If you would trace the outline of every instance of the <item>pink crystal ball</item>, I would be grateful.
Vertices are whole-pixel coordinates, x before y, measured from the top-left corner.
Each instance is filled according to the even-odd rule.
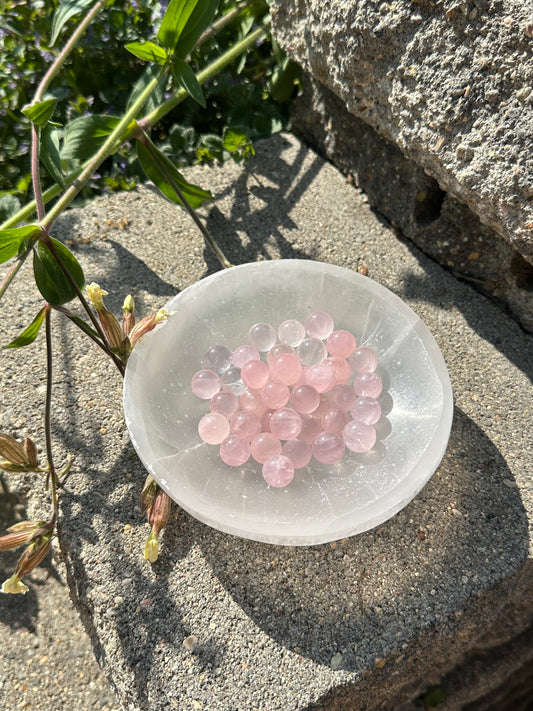
[[[217,373],[209,369],[205,369],[197,372],[193,375],[191,382],[191,390],[196,396],[202,399],[210,399],[220,390],[221,384],[221,380]]]
[[[230,435],[220,444],[219,453],[222,461],[229,466],[241,466],[250,458],[250,446],[249,442],[236,435]]]
[[[214,445],[219,444],[230,434],[230,425],[228,419],[223,415],[219,413],[214,413],[210,412],[201,418],[198,425],[198,431],[202,440],[208,444]]]
[[[332,332],[334,328],[334,321],[330,314],[324,311],[317,311],[310,314],[305,321],[305,327],[308,334],[311,338],[322,339],[326,339]]]
[[[280,408],[274,412],[270,420],[270,430],[272,434],[283,440],[295,439],[300,433],[302,426],[302,422],[300,414],[291,408]]]
[[[294,466],[291,460],[283,454],[279,454],[271,457],[264,462],[262,470],[263,479],[271,486],[279,488],[287,486],[291,482],[294,477]]]

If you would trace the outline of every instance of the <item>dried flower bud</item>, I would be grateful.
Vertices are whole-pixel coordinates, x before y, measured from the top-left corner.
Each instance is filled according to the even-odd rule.
[[[23,446],[16,440],[12,437],[4,433],[0,433],[0,456],[8,462],[12,464],[25,465],[27,462],[27,456]]]
[[[134,307],[134,301],[132,296],[128,295],[124,300],[123,309],[123,322],[122,326],[124,334],[128,337],[135,324]]]
[[[157,485],[157,492],[155,500],[153,504],[147,513],[148,521],[152,527],[152,530],[157,536],[167,523],[170,515],[172,501],[168,495]]]
[[[142,338],[145,334],[152,330],[156,325],[160,323],[171,315],[166,308],[162,308],[155,315],[153,313],[139,321],[130,332],[129,337],[132,347],[134,346],[136,342]]]
[[[33,469],[37,469],[38,465],[37,448],[34,442],[28,436],[24,443],[24,448],[28,463]]]
[[[0,551],[11,549],[27,543],[32,536],[45,522],[43,521],[22,521],[8,528],[9,533],[4,536],[0,537]]]
[[[157,536],[152,530],[145,544],[144,556],[149,562],[153,563],[157,560],[159,552],[159,544]]]
[[[28,590],[27,586],[21,582],[21,578],[33,570],[45,557],[49,551],[51,546],[51,540],[55,526],[55,518],[39,526],[30,534],[28,539],[29,543],[18,561],[14,574],[2,584],[1,592],[14,594],[21,593],[25,594]]]
[[[140,505],[141,513],[146,513],[152,507],[155,502],[158,490],[159,487],[151,475],[148,475],[146,480],[142,491],[140,497]]]

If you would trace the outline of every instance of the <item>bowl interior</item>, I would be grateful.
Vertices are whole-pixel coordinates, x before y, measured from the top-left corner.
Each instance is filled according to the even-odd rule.
[[[446,366],[434,338],[419,317],[394,294],[371,279],[337,266],[302,260],[283,260],[242,265],[214,274],[184,290],[166,305],[173,315],[137,344],[128,362],[124,386],[124,411],[131,439],[146,468],[175,501],[201,521],[223,531],[259,541],[290,545],[310,545],[339,539],[375,527],[406,505],[427,482],[442,459],[449,438],[454,404]],[[197,428],[199,419],[209,410],[208,401],[197,399],[190,390],[191,376],[200,368],[205,351],[216,342],[233,349],[245,341],[247,330],[257,321],[277,326],[289,317],[303,321],[314,310],[327,310],[335,319],[335,328],[350,330],[359,344],[374,348],[379,354],[378,372],[385,386],[380,398],[383,415],[377,426],[378,440],[372,450],[364,455],[347,452],[339,464],[323,465],[312,459],[310,465],[297,471],[292,483],[281,490],[268,486],[261,476],[261,466],[251,459],[241,467],[230,467],[221,461],[217,448],[201,442]]]

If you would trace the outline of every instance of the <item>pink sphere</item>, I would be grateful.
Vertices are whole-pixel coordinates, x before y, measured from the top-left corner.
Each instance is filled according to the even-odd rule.
[[[294,354],[295,352],[293,348],[287,344],[283,343],[278,343],[273,346],[267,353],[267,364],[270,365],[275,358],[279,355],[285,353],[289,353]]]
[[[351,420],[344,428],[342,435],[346,447],[352,451],[357,453],[361,453],[369,451],[375,443],[376,439],[376,431],[372,426],[359,421]]]
[[[239,407],[239,400],[233,393],[221,391],[215,394],[210,401],[210,408],[211,412],[219,413],[229,418],[236,413]]]
[[[240,466],[248,460],[250,456],[250,446],[249,442],[235,435],[230,435],[220,444],[219,453],[223,462],[231,466]]]
[[[348,361],[352,369],[356,374],[362,371],[374,372],[378,364],[378,355],[373,349],[366,347],[359,347],[348,357]]]
[[[319,405],[316,409],[312,414],[312,418],[313,417],[320,420],[326,412],[330,409],[330,405],[328,400],[327,395],[323,394],[322,393]]]
[[[291,482],[294,476],[294,466],[291,460],[285,456],[281,454],[270,457],[264,462],[262,472],[263,477],[267,483],[271,486],[279,488],[286,486]]]
[[[281,453],[282,446],[280,440],[271,433],[261,432],[253,438],[250,445],[251,453],[253,459],[260,463],[264,463],[269,458]]]
[[[232,357],[232,363],[236,368],[241,368],[248,362],[252,360],[259,360],[260,356],[259,351],[254,347],[247,344],[238,346],[233,352]]]
[[[286,440],[295,439],[300,433],[302,426],[302,422],[300,414],[291,408],[280,408],[274,412],[270,420],[270,429],[272,434],[281,439]]]
[[[324,342],[315,338],[307,338],[298,345],[297,354],[303,366],[312,366],[320,363],[327,357],[327,348]]]
[[[281,342],[292,347],[297,347],[305,337],[306,333],[305,326],[300,322],[294,319],[290,319],[283,322],[278,329],[278,337]]]
[[[336,384],[346,384],[352,375],[352,371],[346,359],[336,356],[331,356],[325,359],[324,363],[331,365],[333,369]]]
[[[276,332],[271,325],[264,323],[257,323],[250,328],[248,334],[248,342],[261,352],[267,352],[276,343]]]
[[[320,394],[314,387],[305,384],[293,388],[290,397],[290,403],[293,409],[302,414],[309,414],[316,410],[320,402]],[[355,398],[355,394],[352,389],[352,393]]]
[[[334,370],[328,363],[322,363],[310,366],[305,375],[307,384],[315,388],[320,393],[328,392],[336,383]]]
[[[344,427],[350,419],[346,412],[336,408],[331,408],[322,416],[321,421],[322,429],[326,432],[341,435]]]
[[[291,460],[295,469],[303,468],[310,462],[312,455],[312,449],[310,443],[307,442],[300,439],[295,439],[284,442],[282,449],[282,454]]]
[[[198,426],[198,431],[201,438],[205,443],[213,445],[220,444],[230,433],[230,425],[228,419],[223,415],[219,413],[215,413],[209,412],[200,419]]]
[[[270,420],[275,410],[270,409],[265,411],[262,417],[261,422],[262,431],[265,432],[270,432]]]
[[[269,367],[271,379],[279,381],[287,385],[292,385],[298,381],[302,372],[302,365],[296,355],[292,354],[279,354],[272,362]]]
[[[261,418],[266,408],[261,398],[260,392],[256,390],[247,390],[239,397],[239,404],[241,411],[248,412],[256,415]]]
[[[286,405],[289,400],[290,394],[289,387],[280,381],[270,380],[261,390],[261,397],[266,407],[270,409],[278,409]]]
[[[243,382],[251,389],[260,389],[269,381],[269,368],[267,364],[260,360],[250,360],[243,365],[241,369],[241,377]]]
[[[202,399],[210,399],[220,390],[221,384],[221,380],[217,373],[209,369],[205,369],[197,372],[193,375],[191,382],[191,389],[193,394]]]
[[[356,340],[352,333],[346,330],[336,330],[330,334],[327,340],[327,349],[331,356],[339,356],[346,359],[356,348]]]
[[[326,312],[322,311],[317,311],[312,313],[306,318],[305,327],[307,332],[310,337],[320,339],[325,339],[330,335],[334,328],[334,322],[332,316]]]
[[[360,397],[368,397],[377,398],[380,394],[382,390],[382,383],[381,379],[377,374],[372,372],[361,371],[354,381],[354,389],[356,394]]]
[[[320,462],[326,464],[331,464],[339,462],[343,457],[345,450],[345,445],[341,436],[332,433],[321,432],[315,439],[312,445],[313,456]]]
[[[369,397],[358,397],[355,401],[350,410],[353,420],[359,421],[369,425],[372,425],[378,422],[381,416],[381,407],[377,399]]]
[[[314,441],[316,437],[322,430],[321,420],[309,415],[302,415],[302,428],[298,437],[298,439],[310,444]]]
[[[230,433],[249,441],[261,431],[261,422],[258,416],[249,412],[239,411],[230,419]]]
[[[332,408],[337,408],[345,412],[348,412],[356,400],[356,395],[353,388],[347,385],[336,385],[328,392],[328,400]]]

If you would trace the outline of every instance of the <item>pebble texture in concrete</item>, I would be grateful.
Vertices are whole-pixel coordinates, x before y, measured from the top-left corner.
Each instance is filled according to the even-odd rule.
[[[532,339],[495,306],[456,280],[411,245],[399,241],[341,174],[294,138],[282,135],[258,145],[256,158],[243,166],[197,167],[186,176],[213,190],[218,201],[203,211],[208,225],[233,263],[276,258],[315,258],[353,269],[365,262],[371,277],[395,291],[422,317],[436,338],[450,371],[456,407],[449,447],[439,470],[411,504],[379,528],[337,543],[307,548],[277,547],[236,538],[211,529],[178,510],[165,531],[160,559],[152,567],[141,556],[148,529],[136,505],[145,474],[130,444],[122,417],[120,375],[68,323],[56,318],[56,363],[53,413],[57,453],[76,452],[76,465],[62,498],[61,544],[73,599],[92,638],[100,662],[127,711],[171,709],[220,711],[407,708],[433,682],[452,670],[476,651],[487,655],[513,640],[531,624],[533,566],[528,553],[533,515],[531,383]],[[69,242],[83,265],[88,280],[98,282],[111,293],[105,303],[118,314],[125,294],[134,294],[139,316],[163,305],[174,293],[219,268],[186,215],[146,187],[97,199],[84,208],[71,211],[57,225],[56,236]],[[20,436],[39,433],[45,375],[38,345],[28,348],[23,362],[15,352],[3,352],[1,429]],[[24,276],[10,290],[2,326],[2,343],[24,328],[41,302]],[[521,653],[511,657],[505,679],[520,671],[532,647],[525,642]],[[470,703],[487,692],[487,685],[473,693],[469,685]]]
[[[533,131],[533,16],[530,3],[519,0],[414,0],[410,2],[323,2],[319,0],[275,0],[272,4],[274,34],[282,46],[299,65],[343,100],[349,111],[372,126],[439,182],[441,188],[469,206],[480,219],[503,235],[526,258],[533,261],[533,154],[531,138]]]

